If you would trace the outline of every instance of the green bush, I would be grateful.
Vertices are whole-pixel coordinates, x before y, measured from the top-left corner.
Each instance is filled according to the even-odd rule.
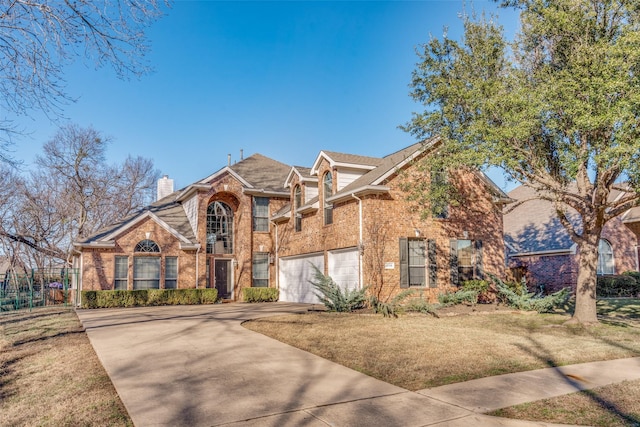
[[[626,272],[621,275],[602,276],[598,276],[597,279],[596,293],[598,297],[608,298],[627,297],[637,297],[640,293],[640,273],[636,272]]]
[[[548,312],[565,303],[570,295],[570,288],[564,288],[557,292],[546,296],[539,294],[529,293],[519,294],[501,280],[495,276],[490,275],[496,287],[499,298],[509,306],[519,310],[536,311],[540,313],[544,312]]]
[[[249,288],[244,288],[242,291],[244,301],[249,303],[266,302],[274,302],[278,301],[279,295],[279,290],[275,288],[266,288],[253,287]]]
[[[439,317],[437,313],[436,308],[433,304],[428,303],[421,295],[420,298],[415,298],[409,301],[404,308],[408,312],[416,312],[424,314],[429,314],[435,317]]]
[[[413,290],[407,289],[398,294],[393,298],[389,301],[382,302],[376,297],[372,295],[369,299],[369,303],[374,312],[378,314],[382,314],[384,318],[385,317],[392,317],[397,318],[399,313],[405,308],[402,305],[402,303],[405,299],[413,294]]]
[[[477,294],[477,303],[488,304],[495,302],[496,298],[496,292],[489,282],[485,280],[470,280],[462,283],[461,290],[464,291],[475,291]]]
[[[476,304],[478,297],[478,292],[475,290],[464,290],[460,290],[455,292],[442,293],[438,295],[438,300],[441,306],[445,307],[464,303],[469,304]]]
[[[217,289],[149,289],[147,290],[116,290],[94,291],[82,291],[82,308],[104,308],[127,307],[168,305],[209,304],[216,302],[217,298]]]
[[[347,290],[343,292],[341,288],[334,282],[332,278],[323,274],[316,266],[312,264],[314,271],[314,280],[309,281],[314,288],[318,291],[316,295],[329,311],[344,312],[350,312],[356,309],[363,307],[366,301],[366,292],[368,287],[361,289]]]

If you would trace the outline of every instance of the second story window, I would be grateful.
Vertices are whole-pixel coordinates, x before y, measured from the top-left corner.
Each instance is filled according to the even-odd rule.
[[[301,205],[302,198],[301,193],[301,189],[299,185],[297,185],[294,190],[294,209],[293,211],[295,223],[295,231],[297,232],[301,231],[302,227],[302,218],[298,211]]]
[[[325,173],[323,179],[323,189],[324,211],[324,224],[327,225],[332,224],[333,220],[333,205],[327,202],[327,198],[332,197],[333,193],[332,175],[330,171]]]
[[[265,232],[269,232],[269,199],[266,197],[253,197],[253,231]]]

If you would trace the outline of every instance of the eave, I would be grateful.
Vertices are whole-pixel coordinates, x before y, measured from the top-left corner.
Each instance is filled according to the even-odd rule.
[[[365,196],[373,194],[386,194],[390,191],[390,187],[379,185],[368,185],[360,187],[347,192],[339,193],[326,199],[327,203],[335,203],[343,201],[352,199],[354,195],[359,196]]]

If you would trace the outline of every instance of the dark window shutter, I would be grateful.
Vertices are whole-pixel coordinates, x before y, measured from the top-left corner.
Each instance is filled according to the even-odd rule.
[[[458,265],[457,246],[457,240],[453,239],[450,242],[450,267],[451,285],[456,287],[459,283]]]
[[[477,240],[475,241],[476,263],[476,275],[478,279],[484,279],[483,256],[483,247],[482,242],[481,240]]]
[[[400,270],[400,288],[409,288],[409,281],[408,250],[408,239],[403,237],[399,238],[399,248]]]
[[[433,288],[437,288],[437,268],[436,247],[436,243],[434,239],[427,239],[427,254],[428,266],[428,279],[429,287]]]

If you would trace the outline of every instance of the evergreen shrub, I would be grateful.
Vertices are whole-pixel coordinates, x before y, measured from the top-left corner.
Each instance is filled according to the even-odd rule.
[[[279,297],[279,290],[275,288],[269,288],[265,287],[261,288],[257,287],[252,287],[250,288],[244,288],[242,291],[244,301],[248,303],[267,302],[274,302],[278,301]]]
[[[81,292],[82,300],[81,308],[98,308],[132,307],[145,306],[211,304],[217,302],[217,289],[168,289],[126,290],[83,291]]]

